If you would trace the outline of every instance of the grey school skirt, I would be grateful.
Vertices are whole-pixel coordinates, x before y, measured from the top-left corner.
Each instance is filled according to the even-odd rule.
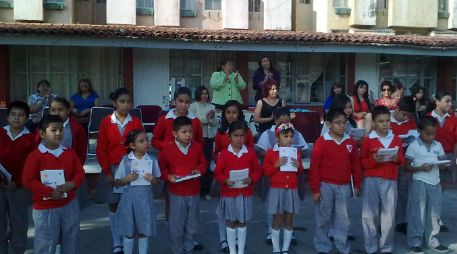
[[[274,215],[275,214],[282,214],[286,212],[294,214],[299,214],[300,208],[300,200],[298,194],[297,189],[275,188],[270,188],[267,198],[266,209],[268,214]]]
[[[114,204],[119,202],[121,194],[113,192],[113,186],[107,182],[107,176],[102,173],[101,172],[97,186],[97,199],[101,200],[109,204]],[[118,167],[118,165],[113,165],[110,167],[110,171],[113,177],[114,177],[116,171]]]
[[[221,197],[219,204],[216,210],[216,214],[219,215],[226,220],[231,221],[239,221],[240,223],[244,223],[252,219],[252,196],[244,196],[240,195],[236,197]]]

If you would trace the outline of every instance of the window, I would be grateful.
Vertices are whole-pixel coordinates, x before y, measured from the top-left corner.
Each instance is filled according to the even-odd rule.
[[[311,0],[300,0],[300,3],[305,4],[311,4]]]
[[[63,10],[64,8],[64,0],[44,0],[44,6],[46,9],[57,10]]]
[[[180,10],[181,16],[186,16],[193,17],[197,16],[198,10],[198,4],[197,0],[180,0]]]
[[[387,9],[388,7],[388,0],[377,0],[377,9],[380,10]]]
[[[347,0],[333,0],[333,7],[347,7],[348,5]]]
[[[137,14],[140,15],[144,15],[148,16],[153,15],[154,5],[154,1],[152,0],[137,0]]]
[[[438,3],[438,17],[441,18],[448,19],[450,15],[448,11],[448,4],[447,0],[439,0]]]
[[[0,0],[0,8],[5,8],[9,9],[12,8],[12,0]]]
[[[205,0],[205,10],[221,10],[221,0]]]
[[[170,80],[175,80],[176,84],[187,87],[194,91],[197,87],[202,85],[202,62],[201,51],[181,50],[170,50],[170,60],[169,64],[170,76]]]
[[[259,0],[249,0],[249,12],[260,12],[261,10],[261,1]]]

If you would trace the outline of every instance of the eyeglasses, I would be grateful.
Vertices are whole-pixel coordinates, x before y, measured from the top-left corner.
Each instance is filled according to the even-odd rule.
[[[391,89],[389,88],[384,88],[382,89],[383,93],[385,91],[391,91]]]
[[[331,122],[331,124],[338,125],[338,126],[342,126],[347,124],[347,121],[342,121],[344,122],[338,121],[333,121],[335,122]]]

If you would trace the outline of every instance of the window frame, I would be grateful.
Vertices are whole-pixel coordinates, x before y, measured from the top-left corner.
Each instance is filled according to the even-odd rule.
[[[208,11],[221,11],[222,9],[222,0],[205,0],[205,10]],[[219,2],[218,5],[221,7],[218,9],[216,9],[217,6],[217,2]],[[209,9],[208,3],[210,3],[211,7]]]

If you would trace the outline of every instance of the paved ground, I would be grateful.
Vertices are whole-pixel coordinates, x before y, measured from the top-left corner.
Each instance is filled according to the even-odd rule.
[[[107,216],[107,210],[106,205],[94,203],[83,211],[81,215],[82,216],[80,236],[80,253],[110,253],[111,247],[111,242]],[[215,211],[218,201],[215,197],[213,200],[201,200],[200,226],[197,240],[205,245],[205,249],[196,253],[209,254],[220,253],[218,247],[218,235]],[[313,232],[314,228],[313,212],[313,206],[309,194],[302,203],[301,214],[296,217],[296,235],[298,239],[298,245],[293,247],[289,253],[315,253],[312,243]],[[257,196],[254,203],[254,220],[248,224],[248,254],[254,254],[272,253],[271,247],[266,245],[264,241],[266,225],[265,223],[264,204]],[[451,231],[447,233],[440,233],[439,238],[444,245],[450,245],[453,249],[457,251],[457,188],[447,189],[444,193],[443,218],[444,222],[448,225]],[[158,213],[158,235],[151,240],[150,245],[150,253],[157,254],[163,254],[170,253],[168,242],[168,233],[164,219],[163,208],[164,204],[163,200],[157,200],[156,202]],[[357,240],[351,243],[354,253],[364,253],[363,248],[363,241],[361,225],[361,198],[351,200],[351,207],[352,229]],[[395,253],[408,253],[405,235],[397,233],[395,237],[396,248]],[[34,230],[32,224],[29,230],[29,240],[27,254],[32,252]]]

